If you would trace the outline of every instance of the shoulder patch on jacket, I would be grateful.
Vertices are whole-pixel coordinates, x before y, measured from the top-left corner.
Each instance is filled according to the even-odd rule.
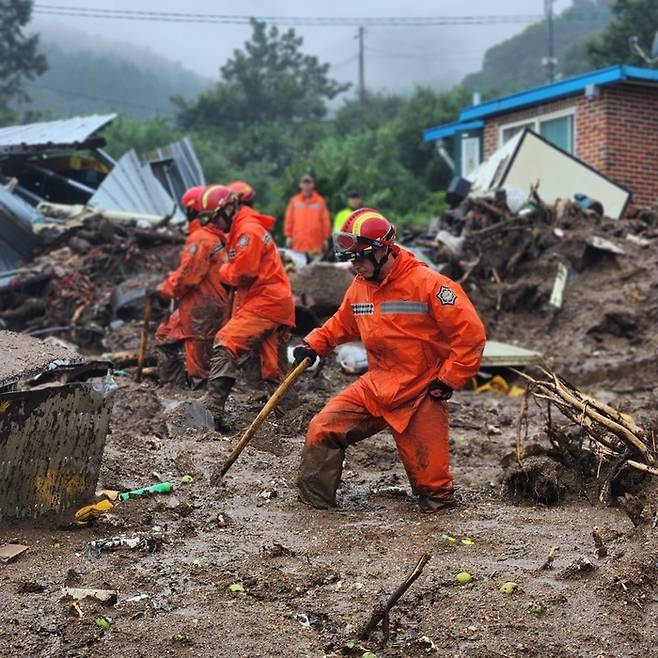
[[[242,249],[246,248],[249,244],[250,240],[249,236],[245,234],[244,234],[238,239],[237,243],[237,247],[241,249]]]
[[[219,241],[212,247],[211,254],[215,255],[221,251],[225,248],[224,244],[220,241]]]
[[[450,288],[446,286],[441,286],[440,290],[436,295],[442,305],[454,305],[457,298],[456,293]]]
[[[270,233],[268,232],[266,232],[263,237],[263,243],[266,245],[270,244],[272,241],[272,237]]]
[[[374,303],[351,303],[352,310],[354,315],[372,315],[374,312]]]
[[[198,250],[198,245],[195,243],[193,243],[188,246],[186,251],[191,255],[192,255],[196,254]]]

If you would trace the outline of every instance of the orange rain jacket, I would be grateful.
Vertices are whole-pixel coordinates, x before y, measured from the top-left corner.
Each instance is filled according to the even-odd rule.
[[[219,276],[222,282],[236,289],[232,315],[243,313],[250,313],[262,316],[278,324],[290,326],[295,326],[295,312],[290,283],[272,236],[269,232],[276,220],[272,217],[261,214],[247,206],[241,206],[233,220],[227,243],[228,259],[219,269]]]
[[[485,340],[485,331],[477,312],[461,287],[450,279],[431,270],[408,251],[394,245],[392,249],[396,257],[392,270],[381,283],[369,282],[358,275],[348,290],[338,311],[321,327],[311,332],[304,341],[323,358],[339,344],[361,338],[367,351],[370,370],[360,378],[367,392],[365,403],[370,415],[381,417],[397,432],[404,431],[415,411],[426,395],[430,383],[437,378],[455,389],[460,389],[478,371]]]
[[[308,198],[301,193],[291,198],[286,211],[284,230],[285,236],[292,239],[292,249],[299,252],[310,252],[319,253],[323,251],[323,241],[328,240],[331,234],[331,226],[329,214],[323,197],[314,191]]]
[[[184,337],[180,322],[180,314],[178,308],[174,312],[159,325],[155,333],[155,339],[156,345],[166,343],[171,343],[181,341]],[[188,246],[191,234],[203,227],[198,219],[193,219],[186,227],[187,236],[183,250]]]
[[[220,264],[226,260],[226,252],[224,246],[224,235],[216,226],[208,225],[194,230],[190,225],[191,231],[185,243],[179,267],[159,286],[158,291],[163,297],[180,300],[178,310],[163,324],[174,323],[173,318],[179,315],[179,326],[171,338],[175,340],[189,339],[202,340],[212,338],[226,315],[228,295],[219,277]]]

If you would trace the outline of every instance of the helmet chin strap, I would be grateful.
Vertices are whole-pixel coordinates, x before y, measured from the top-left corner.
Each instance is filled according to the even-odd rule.
[[[374,265],[374,270],[372,276],[366,278],[366,280],[375,282],[379,281],[381,270],[388,260],[390,253],[390,249],[387,248],[386,252],[378,262],[373,251],[368,254],[369,261]]]
[[[224,208],[220,211],[219,215],[225,222],[227,227],[225,231],[230,232],[233,219],[235,212],[233,212],[229,217],[229,214],[225,211],[228,209]]]

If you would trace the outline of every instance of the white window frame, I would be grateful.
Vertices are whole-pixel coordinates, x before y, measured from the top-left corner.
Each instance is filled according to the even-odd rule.
[[[576,106],[557,111],[550,112],[503,124],[498,125],[498,149],[503,145],[503,130],[532,123],[531,127],[534,132],[540,135],[540,123],[570,116],[572,117],[572,143],[571,155],[577,155],[576,150],[576,137],[577,133],[576,118]]]

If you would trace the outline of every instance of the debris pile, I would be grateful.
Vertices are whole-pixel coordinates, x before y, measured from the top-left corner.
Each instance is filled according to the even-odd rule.
[[[136,221],[112,222],[101,213],[95,213],[76,226],[54,235],[41,232],[41,246],[37,248],[38,256],[27,266],[18,270],[7,284],[0,288],[0,320],[2,327],[35,335],[57,334],[82,347],[98,347],[108,325],[113,321],[132,319],[124,307],[132,306],[136,317],[143,308],[145,293],[149,287],[157,285],[165,272],[176,267],[184,237],[180,229],[164,226],[143,228]]]
[[[426,234],[409,236],[408,243],[423,250],[435,267],[463,285],[486,323],[488,337],[508,342],[511,336],[523,344],[552,356],[560,372],[580,383],[611,378],[629,362],[629,348],[634,362],[646,361],[650,373],[654,371],[655,351],[658,347],[653,329],[658,318],[658,214],[656,208],[630,209],[631,219],[615,220],[599,215],[596,203],[561,200],[554,205],[544,204],[537,188],[533,188],[525,208],[509,202],[518,212],[510,211],[505,190],[497,190],[487,197],[469,197],[431,223]],[[637,376],[636,367],[629,372],[623,376]],[[588,354],[587,362],[583,364],[582,354]],[[602,346],[607,352],[598,358]]]
[[[522,403],[517,427],[515,463],[508,467],[504,477],[505,490],[514,498],[526,498],[545,504],[556,504],[569,487],[581,493],[588,486],[594,486],[600,501],[608,503],[615,498],[636,490],[646,475],[658,476],[655,430],[639,426],[634,417],[588,395],[551,371],[541,367],[543,378],[537,379],[523,373],[519,373],[529,384]],[[528,396],[547,404],[545,432],[551,446],[548,450],[537,444],[522,447],[522,435],[528,433]],[[550,413],[553,406],[560,411],[566,422]]]

